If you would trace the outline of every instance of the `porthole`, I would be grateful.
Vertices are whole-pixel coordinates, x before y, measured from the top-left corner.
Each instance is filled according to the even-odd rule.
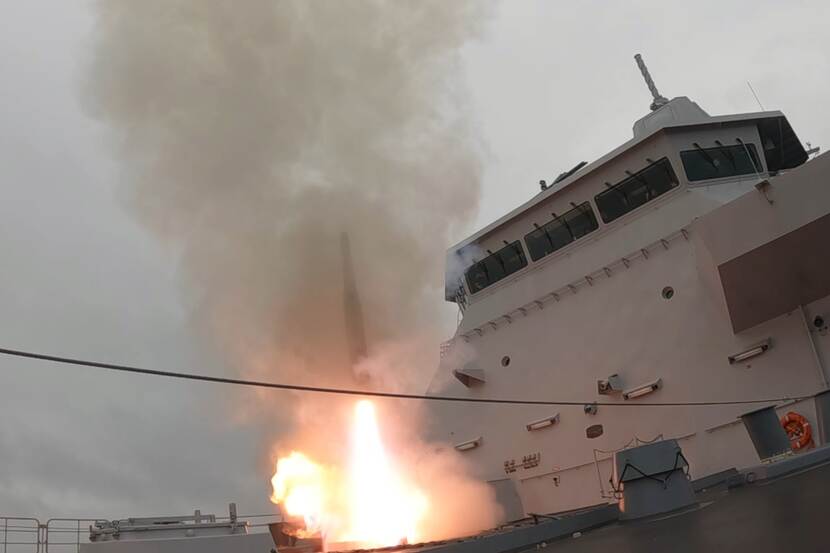
[[[504,367],[508,367],[511,361],[511,360],[509,356],[504,356],[501,360],[501,365]]]
[[[662,289],[662,290],[661,294],[664,299],[669,300],[673,297],[675,292],[673,288],[671,286],[667,286]]]

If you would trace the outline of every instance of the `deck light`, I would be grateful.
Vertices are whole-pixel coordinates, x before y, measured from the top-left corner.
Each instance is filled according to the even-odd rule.
[[[766,352],[771,347],[771,343],[769,339],[767,339],[751,348],[739,353],[729,356],[728,359],[730,364],[738,363],[762,354]]]
[[[559,422],[560,413],[556,413],[555,415],[527,423],[526,426],[527,431],[533,431],[548,427],[553,425]]]
[[[654,392],[662,386],[662,379],[659,378],[655,380],[628,390],[624,391],[622,395],[624,400],[634,399]]]
[[[456,450],[461,451],[467,451],[478,447],[481,443],[483,437],[477,437],[477,438],[457,444],[454,446]]]

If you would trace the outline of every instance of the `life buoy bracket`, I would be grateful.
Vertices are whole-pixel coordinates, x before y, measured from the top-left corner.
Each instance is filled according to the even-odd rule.
[[[791,448],[795,451],[807,448],[813,445],[811,426],[808,420],[802,415],[796,412],[790,411],[781,419],[781,424],[786,432],[791,444]]]

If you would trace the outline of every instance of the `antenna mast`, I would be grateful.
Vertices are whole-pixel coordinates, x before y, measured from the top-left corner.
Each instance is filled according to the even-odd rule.
[[[634,57],[641,73],[652,95],[653,99],[650,108],[653,112],[669,102],[669,100],[660,94],[640,54],[636,54]]]

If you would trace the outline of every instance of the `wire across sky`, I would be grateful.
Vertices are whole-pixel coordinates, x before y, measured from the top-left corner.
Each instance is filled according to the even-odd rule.
[[[162,370],[80,359],[0,347],[0,354],[8,356],[38,360],[81,367],[94,368],[109,371],[193,381],[311,393],[373,397],[396,399],[510,405],[581,406],[589,404],[612,407],[672,407],[761,404],[803,400],[811,396],[782,397],[727,400],[722,400],[675,402],[602,402],[591,400],[567,400],[470,397],[418,394],[343,388],[335,388],[276,382],[250,380]]]

